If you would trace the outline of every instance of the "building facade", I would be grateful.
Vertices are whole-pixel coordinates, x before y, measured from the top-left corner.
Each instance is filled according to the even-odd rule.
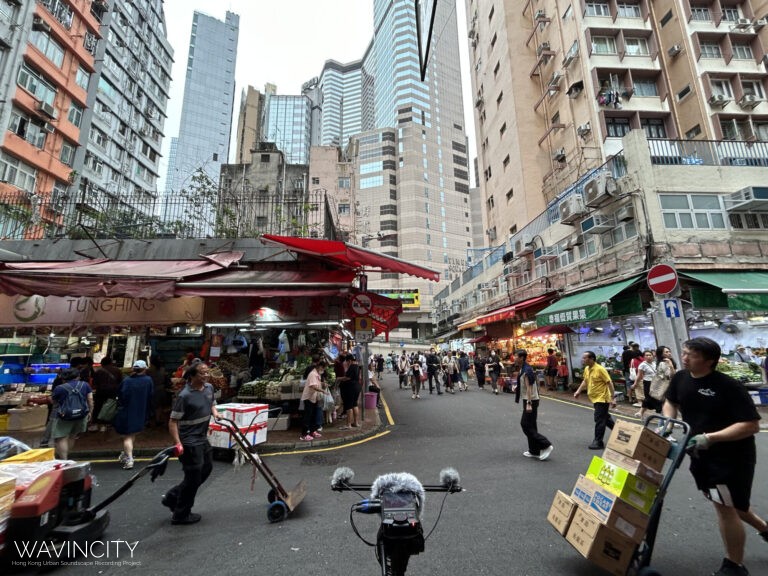
[[[285,153],[289,164],[298,164],[307,165],[309,161],[309,155],[312,138],[311,134],[312,102],[306,95],[269,95],[266,100],[263,140],[276,143],[278,148]]]
[[[504,242],[571,183],[621,150],[621,138],[632,129],[643,129],[649,137],[694,140],[767,140],[768,103],[766,99],[766,2],[749,0],[719,5],[678,0],[660,2],[600,0],[562,5],[553,1],[525,2],[481,0],[466,0],[466,5],[479,165],[488,216],[488,236]]]
[[[0,57],[0,84],[3,102],[1,117],[4,129],[0,141],[0,193],[3,197],[3,236],[20,238],[37,237],[60,230],[64,226],[62,203],[77,175],[74,169],[76,152],[81,142],[81,124],[87,101],[88,87],[94,72],[94,53],[100,38],[100,21],[104,11],[104,4],[79,0],[68,2],[50,0],[38,2],[8,2],[0,10],[0,37],[3,47]]]
[[[239,15],[228,11],[223,21],[198,12],[194,12],[187,62],[181,120],[174,162],[169,164],[165,188],[168,195],[177,193],[189,185],[191,177],[199,170],[204,171],[212,181],[218,182],[221,165],[228,161],[235,92],[235,72],[239,31]]]
[[[320,145],[334,145],[344,147],[351,136],[358,134],[373,127],[368,113],[369,125],[363,125],[364,110],[371,105],[369,100],[364,106],[363,97],[363,78],[365,74],[362,64],[362,60],[343,65],[333,60],[327,60],[317,81],[318,104],[321,111],[318,141]]]
[[[95,45],[95,73],[89,87],[87,103],[82,122],[81,147],[76,155],[74,168],[80,175],[77,188],[78,209],[71,215],[73,225],[93,226],[100,215],[134,210],[145,216],[153,216],[157,205],[160,156],[170,87],[173,51],[168,41],[162,1],[154,0],[135,3],[119,0],[105,6],[101,22],[107,31],[105,37]]]
[[[262,127],[266,96],[250,85],[242,91],[236,131],[236,140],[235,163],[242,164],[251,162],[251,151],[261,139]]]
[[[329,216],[333,221],[333,227],[338,233],[337,239],[347,241],[354,237],[356,222],[353,216],[356,199],[354,171],[354,166],[338,146],[313,146],[310,150],[309,177],[309,192],[313,194],[322,195],[327,198],[329,209]]]

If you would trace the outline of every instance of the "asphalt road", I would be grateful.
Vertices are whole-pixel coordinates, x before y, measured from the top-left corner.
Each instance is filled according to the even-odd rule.
[[[193,526],[171,526],[169,512],[159,504],[161,494],[182,476],[176,461],[154,485],[146,478],[110,507],[112,522],[103,540],[137,542],[131,558],[125,546],[101,561],[136,562],[141,564],[69,566],[56,569],[56,574],[157,574],[161,575],[246,574],[259,576],[332,575],[366,576],[380,574],[372,550],[357,539],[349,525],[349,508],[356,500],[355,494],[331,492],[328,479],[340,464],[354,469],[358,483],[373,479],[380,473],[408,470],[425,483],[437,483],[440,469],[453,465],[460,473],[465,493],[448,496],[440,522],[421,555],[412,557],[408,574],[435,575],[458,574],[534,576],[566,575],[597,576],[604,573],[580,556],[545,520],[555,490],[570,492],[579,473],[584,473],[594,453],[587,449],[592,429],[592,409],[564,402],[544,399],[540,408],[539,428],[556,446],[550,461],[540,462],[522,457],[526,444],[519,426],[521,408],[511,395],[476,390],[443,396],[423,394],[421,400],[412,400],[408,392],[398,390],[393,376],[385,376],[384,394],[394,422],[385,434],[372,440],[340,448],[266,457],[267,462],[286,489],[305,478],[309,486],[306,499],[282,524],[267,523],[267,485],[258,475],[251,490],[254,469],[217,462],[212,476],[200,490],[195,510],[203,515],[203,521]],[[665,503],[653,565],[666,574],[686,576],[708,575],[718,568],[723,554],[712,507],[694,490],[685,462],[675,477]],[[768,446],[763,432],[758,439],[758,464],[752,503],[759,512],[768,515]],[[768,545],[748,529],[746,564],[753,575],[768,574]],[[96,502],[116,488],[128,477],[114,462],[93,465],[99,480]],[[430,530],[439,512],[442,494],[427,494],[425,529]],[[362,533],[375,540],[376,517],[358,517]]]

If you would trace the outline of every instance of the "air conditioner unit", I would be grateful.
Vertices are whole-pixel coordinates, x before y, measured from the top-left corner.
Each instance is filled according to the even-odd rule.
[[[468,37],[471,39],[473,39],[475,38],[477,33],[475,28],[471,28],[468,33]]]
[[[506,264],[510,262],[514,259],[515,255],[515,253],[510,251],[511,252],[505,252],[502,258],[502,263]]]
[[[670,57],[674,57],[681,53],[682,49],[681,45],[677,44],[675,44],[668,49],[668,54]]]
[[[492,290],[493,288],[493,284],[489,282],[478,283],[478,290]]]
[[[515,246],[514,253],[518,256],[523,256],[528,255],[532,253],[534,249],[534,245],[521,239],[520,239],[515,242]]]
[[[585,205],[592,208],[598,207],[602,205],[613,197],[617,191],[617,187],[616,180],[603,171],[594,178],[586,183],[584,187]]]
[[[54,107],[46,102],[40,100],[37,104],[37,110],[49,117],[55,120],[56,116],[56,111]]]
[[[760,19],[756,19],[753,23],[752,26],[755,31],[762,29],[767,23],[768,25],[768,19],[764,18]]]
[[[558,86],[560,82],[563,77],[563,73],[559,71],[555,71],[552,76],[549,82],[549,86],[550,88]]]
[[[523,275],[530,270],[530,263],[526,260],[521,260],[514,264],[507,267],[506,275],[510,277],[519,277]]]
[[[562,67],[566,68],[572,63],[575,58],[575,55],[568,53],[564,58],[562,62]]]
[[[591,132],[591,126],[590,122],[587,122],[587,123],[579,125],[577,128],[577,134],[581,137],[585,136]]]
[[[576,194],[572,194],[562,201],[559,206],[560,220],[562,224],[573,224],[587,213],[583,197],[577,193]]]
[[[584,237],[582,233],[578,233],[572,235],[567,242],[567,249],[572,249],[575,247],[580,246],[584,244]]]
[[[760,101],[755,95],[749,94],[745,94],[739,101],[739,106],[743,108],[752,109],[759,105]]]
[[[737,19],[734,25],[735,30],[736,29],[740,29],[741,30],[749,28],[752,26],[752,21],[748,18],[741,18]]]
[[[471,46],[476,49],[478,42],[477,38],[473,38],[471,41]]]
[[[713,94],[709,99],[710,105],[719,107],[723,107],[727,105],[730,101],[728,97],[722,94]]]
[[[617,221],[624,222],[635,219],[635,211],[633,205],[627,205],[622,207],[617,210],[615,216]]]
[[[550,43],[548,42],[543,42],[537,46],[537,56],[541,56],[542,53],[550,50]]]
[[[611,230],[616,226],[615,219],[611,216],[600,214],[594,214],[581,222],[581,229],[583,234],[600,234]]]
[[[728,195],[724,199],[724,206],[727,212],[752,212],[768,210],[768,187],[764,186],[751,186]]]
[[[561,148],[556,150],[553,154],[553,159],[559,162],[564,162],[566,159],[566,155],[565,148]]]
[[[484,98],[481,96],[479,96],[475,101],[475,107],[479,109],[480,108],[483,106],[484,102]]]
[[[51,33],[51,26],[44,20],[39,16],[35,15],[33,18],[32,29],[34,31],[39,31],[47,33]]]
[[[490,228],[486,230],[486,233],[489,238],[489,240],[495,240],[497,236],[497,234],[495,228]]]
[[[540,9],[538,10],[537,10],[534,16],[535,20],[539,20],[547,18],[546,17],[546,12],[544,9]]]
[[[556,259],[558,255],[557,247],[553,246],[551,247],[544,247],[534,250],[534,259],[542,261],[547,261]]]
[[[43,126],[43,130],[49,133],[55,133],[55,127],[53,124],[49,123],[44,123]]]

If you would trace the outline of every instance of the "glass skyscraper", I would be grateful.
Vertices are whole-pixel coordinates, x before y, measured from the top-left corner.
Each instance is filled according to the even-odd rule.
[[[364,73],[361,60],[347,64],[341,64],[333,60],[328,60],[325,64],[318,85],[320,95],[322,112],[319,141],[321,145],[336,145],[344,147],[351,136],[373,128],[372,122],[367,126],[363,125],[362,81]]]
[[[239,15],[228,11],[224,21],[194,11],[187,64],[180,128],[176,144],[176,155],[170,158],[166,183],[166,194],[177,192],[189,184],[191,178],[198,169],[202,169],[214,182],[218,182],[221,164],[228,162],[230,137],[235,91],[235,71],[239,30]]]
[[[277,148],[284,153],[288,164],[309,164],[309,154],[311,143],[311,101],[307,96],[275,95],[267,95],[266,114],[264,129],[264,140],[277,143]]]

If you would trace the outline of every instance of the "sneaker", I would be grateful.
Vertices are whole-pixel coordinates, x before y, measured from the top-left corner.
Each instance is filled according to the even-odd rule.
[[[604,449],[604,444],[600,442],[592,442],[588,447],[588,449],[593,450],[600,450]]]
[[[416,399],[416,395],[414,394],[412,394],[412,399]]]
[[[550,446],[543,450],[539,456],[539,460],[543,461],[548,459],[554,449],[552,445],[550,445]]]
[[[745,566],[737,564],[726,558],[724,558],[720,568],[718,571],[714,572],[712,576],[749,576],[749,573]]]
[[[126,452],[121,451],[118,458],[118,461],[121,465],[122,464],[126,461],[127,457],[125,453]]]
[[[416,399],[420,399],[420,395],[417,394],[416,397]]]
[[[642,404],[638,402],[636,402],[632,404],[633,407],[640,408],[642,407]]]
[[[523,456],[527,457],[528,458],[541,458],[539,457],[541,456],[532,454],[528,451],[524,451],[526,452],[523,452]]]
[[[161,500],[161,504],[166,507],[173,511],[175,509],[176,505],[176,500],[172,498],[169,494],[164,494],[166,495],[163,495]]]
[[[196,523],[201,520],[201,514],[191,513],[191,512],[183,517],[178,517],[180,518],[173,517],[171,521],[172,525],[187,525]]]
[[[495,390],[493,391],[495,395],[498,395],[498,390]]]
[[[134,462],[133,458],[126,458],[125,460],[124,458],[122,465],[122,469],[127,470],[132,470],[134,466]]]
[[[315,438],[311,435],[310,434],[306,435],[300,436],[300,440],[305,441],[313,441],[314,439]]]
[[[312,433],[312,435],[314,438],[318,438],[322,437],[322,434],[318,431],[316,431]]]
[[[317,432],[322,432],[323,428],[322,427],[318,427],[320,428],[317,428]]]

